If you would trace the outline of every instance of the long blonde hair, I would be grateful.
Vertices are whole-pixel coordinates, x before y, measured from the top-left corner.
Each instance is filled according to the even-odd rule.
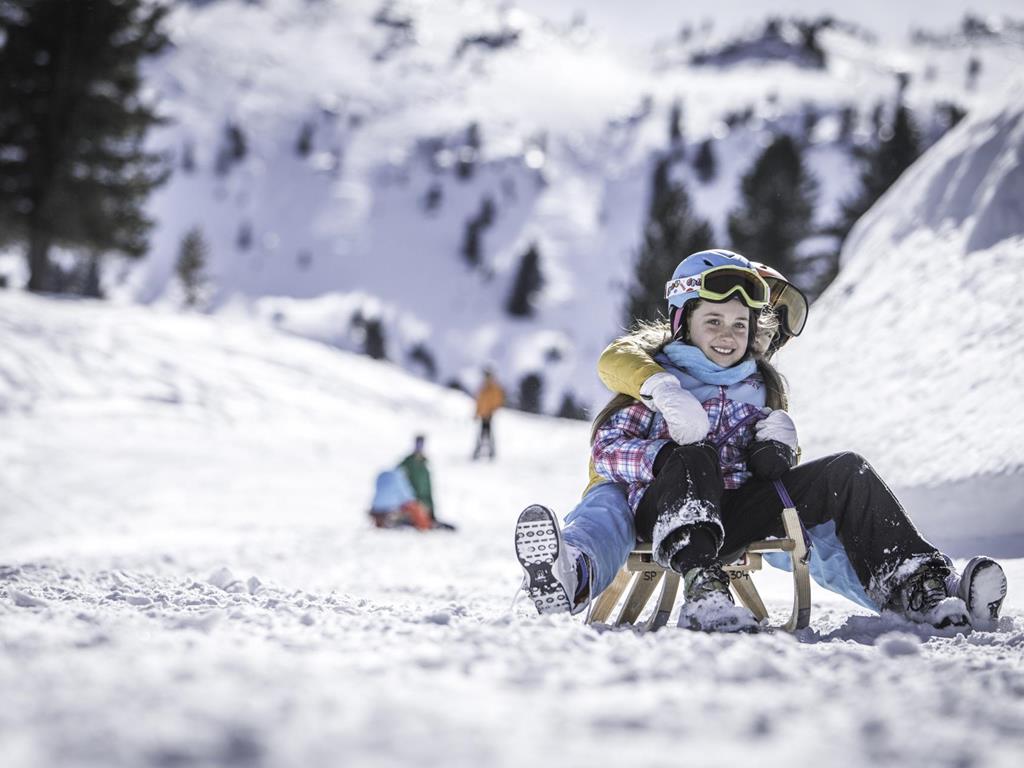
[[[663,350],[665,346],[673,340],[670,324],[666,318],[658,321],[639,321],[627,338],[652,358]],[[788,410],[788,396],[785,380],[769,361],[771,354],[769,345],[768,350],[753,356],[766,388],[766,405],[773,409]],[[633,397],[620,393],[614,396],[595,417],[592,427],[591,441],[592,443],[599,428],[616,412],[637,402]],[[778,327],[778,319],[773,310],[766,307],[758,316],[757,327],[761,332],[770,331],[775,332]]]

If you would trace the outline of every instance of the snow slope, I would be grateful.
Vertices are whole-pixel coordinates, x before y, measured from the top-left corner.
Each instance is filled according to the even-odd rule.
[[[988,548],[1018,554],[1024,541],[1024,453],[1020,439],[1024,416],[1024,304],[1017,299],[1024,294],[1024,81],[1017,80],[1002,88],[987,107],[976,110],[914,165],[855,227],[843,252],[840,276],[813,308],[807,333],[787,350],[783,367],[793,383],[797,416],[815,427],[804,431],[805,449],[813,455],[852,447],[866,454],[891,483],[901,489],[916,515],[944,531],[967,519]]]
[[[512,547],[512,523],[523,504],[541,499],[566,513],[584,481],[587,425],[502,411],[495,422],[500,456],[492,465],[468,462],[473,433],[469,399],[373,361],[236,320],[0,292],[0,691],[0,750],[5,768],[185,766],[493,766],[661,763],[724,764],[757,757],[758,765],[826,764],[915,766],[1016,765],[1024,743],[1024,591],[1024,559],[1006,560],[1011,592],[999,627],[966,636],[924,631],[814,590],[812,626],[797,636],[712,637],[670,628],[650,636],[587,629],[577,618],[539,619],[523,604],[509,608],[519,574]],[[363,519],[375,470],[398,460],[416,431],[427,432],[440,515],[460,525],[456,534],[373,531]],[[791,600],[778,573],[759,579],[776,616]]]

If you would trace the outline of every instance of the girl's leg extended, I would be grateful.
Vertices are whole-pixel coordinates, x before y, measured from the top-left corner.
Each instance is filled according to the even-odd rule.
[[[567,516],[563,536],[567,545],[576,549],[587,557],[592,590],[591,597],[596,597],[609,585],[635,545],[636,538],[633,515],[628,504],[624,486],[606,482],[592,489]]]
[[[858,454],[846,452],[811,461],[794,468],[783,475],[782,480],[813,540],[820,537],[823,545],[820,557],[830,557],[841,567],[840,547],[864,591],[866,601],[842,588],[842,580],[834,584],[825,584],[876,610],[887,605],[900,585],[911,573],[924,566],[948,570],[948,562],[936,548],[923,538],[891,491],[868,463]],[[726,534],[722,552],[735,553],[752,541],[769,536],[782,536],[781,511],[782,505],[772,482],[753,480],[738,489],[726,492],[722,503]],[[826,543],[831,540],[840,546],[829,548]],[[812,547],[812,574],[815,554]]]
[[[624,487],[612,484],[605,484],[592,489],[569,515],[564,532],[552,510],[540,505],[532,505],[523,510],[517,521],[515,536],[517,556],[524,571],[523,589],[529,594],[539,613],[581,612],[608,586],[627,558],[635,542],[632,514],[627,502]]]

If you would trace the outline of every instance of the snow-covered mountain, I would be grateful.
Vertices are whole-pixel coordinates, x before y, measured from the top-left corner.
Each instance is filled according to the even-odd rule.
[[[853,149],[868,138],[873,110],[895,103],[899,79],[929,141],[943,132],[949,104],[970,109],[1014,68],[1024,35],[1013,25],[909,43],[880,43],[861,27],[840,22],[784,21],[767,30],[768,11],[754,11],[743,25],[667,30],[643,52],[625,51],[582,20],[551,22],[507,4],[442,0],[433,2],[222,0],[177,5],[168,22],[174,48],[150,67],[148,83],[173,123],[153,140],[174,156],[176,174],[151,202],[157,224],[152,253],[140,267],[108,274],[113,295],[150,302],[181,300],[173,268],[185,234],[196,227],[210,246],[210,301],[213,308],[254,314],[284,329],[350,349],[361,349],[367,320],[381,322],[388,359],[442,382],[475,387],[481,364],[492,363],[514,397],[525,375],[542,377],[544,411],[556,412],[566,396],[593,408],[606,397],[592,369],[597,353],[621,328],[623,296],[640,238],[653,159],[668,146],[669,115],[678,102],[691,161],[700,141],[713,139],[719,173],[703,185],[687,163],[680,172],[698,208],[725,241],[725,218],[737,201],[737,181],[772,135],[785,130],[799,137],[821,190],[816,223],[827,226],[858,183]],[[522,256],[535,243],[545,283],[532,318],[512,319],[504,309]],[[464,254],[475,236],[479,262],[472,267]],[[845,133],[842,110],[851,108],[856,119]],[[972,57],[980,63],[973,81],[965,73]],[[810,250],[835,247],[827,241],[808,244]]]

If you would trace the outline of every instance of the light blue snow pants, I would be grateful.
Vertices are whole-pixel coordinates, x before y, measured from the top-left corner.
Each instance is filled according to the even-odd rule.
[[[591,596],[596,597],[610,584],[634,547],[636,539],[633,514],[628,505],[624,486],[611,483],[603,483],[590,490],[572,512],[567,515],[563,536],[566,544],[574,546],[588,556],[590,561],[592,588]]]
[[[591,566],[592,596],[596,597],[610,584],[634,547],[636,538],[633,514],[628,505],[624,486],[611,483],[604,483],[592,489],[567,516],[563,536],[566,543],[577,548],[589,557]],[[807,529],[812,543],[809,565],[810,575],[819,586],[841,595],[858,604],[877,612],[881,608],[868,597],[835,533],[834,523],[830,522]],[[768,553],[765,558],[772,566],[791,571],[789,555],[782,553]]]

